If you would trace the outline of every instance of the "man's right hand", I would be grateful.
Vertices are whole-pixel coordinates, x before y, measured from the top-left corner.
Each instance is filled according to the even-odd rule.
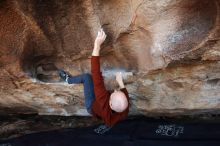
[[[106,37],[106,35],[104,31],[103,30],[102,28],[99,32],[98,30],[98,34],[96,38],[94,43],[94,47],[92,55],[95,56],[99,56],[99,52],[101,48],[101,44],[105,41]]]

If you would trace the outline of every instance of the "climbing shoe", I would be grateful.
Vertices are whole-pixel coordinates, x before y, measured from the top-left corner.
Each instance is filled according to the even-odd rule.
[[[67,81],[69,77],[69,75],[63,70],[59,70],[58,73],[59,71],[59,75],[61,79],[67,82]]]

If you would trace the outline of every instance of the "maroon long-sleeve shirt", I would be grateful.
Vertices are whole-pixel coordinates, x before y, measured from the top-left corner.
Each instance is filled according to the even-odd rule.
[[[110,92],[106,90],[105,85],[104,87],[104,82],[102,74],[100,70],[100,63],[99,56],[92,56],[91,61],[91,71],[94,85],[95,99],[92,106],[92,111],[94,116],[103,119],[103,120],[108,126],[112,126],[117,123],[117,122],[126,118],[128,114],[129,110],[129,107],[124,111],[120,113],[115,112],[111,110],[109,103],[110,96]],[[128,93],[126,89],[127,88],[124,88],[120,90],[125,93],[126,96],[128,101],[129,101]]]

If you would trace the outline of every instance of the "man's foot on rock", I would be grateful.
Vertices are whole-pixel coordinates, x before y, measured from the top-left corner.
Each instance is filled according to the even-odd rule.
[[[59,73],[60,78],[66,82],[68,82],[69,75],[63,70],[61,69],[58,71]]]

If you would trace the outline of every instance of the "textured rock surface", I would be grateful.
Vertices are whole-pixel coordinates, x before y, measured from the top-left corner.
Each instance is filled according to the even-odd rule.
[[[220,106],[220,32],[219,28],[220,20],[219,8],[220,0],[154,0],[117,0],[46,0],[2,0],[0,4],[0,105],[0,114],[21,113],[36,113],[48,115],[87,115],[84,106],[83,89],[82,85],[70,85],[60,82],[57,73],[57,68],[63,68],[74,75],[90,71],[90,56],[96,33],[101,26],[106,30],[108,37],[103,47],[102,55],[102,67],[107,86],[110,90],[115,87],[115,82],[112,82],[113,74],[119,70],[126,74],[125,80],[131,99],[131,114],[143,114],[147,115],[154,114],[195,114],[203,112],[219,112]],[[129,75],[132,71],[133,76]]]

